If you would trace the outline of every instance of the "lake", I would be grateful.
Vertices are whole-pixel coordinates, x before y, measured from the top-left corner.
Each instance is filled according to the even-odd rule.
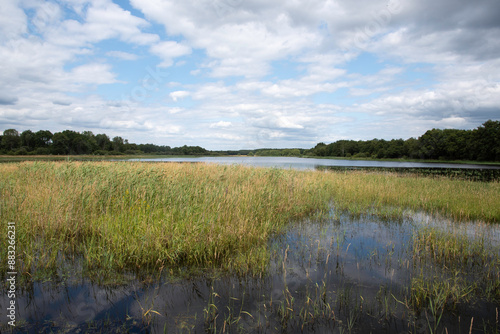
[[[498,304],[471,296],[470,303],[453,303],[453,290],[434,312],[424,307],[424,311],[416,313],[410,310],[415,303],[413,291],[420,288],[421,278],[432,282],[430,287],[424,285],[424,291],[443,282],[460,291],[498,289],[492,282],[484,279],[486,274],[495,274],[495,268],[487,265],[475,266],[478,255],[464,263],[455,264],[451,261],[446,264],[457,270],[450,273],[450,269],[436,264],[436,259],[418,251],[418,236],[430,233],[428,227],[433,226],[456,237],[479,241],[481,246],[493,254],[499,254],[500,226],[457,222],[420,213],[409,213],[405,218],[396,221],[384,220],[368,215],[357,217],[333,210],[321,219],[308,218],[291,224],[287,232],[273,238],[268,245],[272,249],[268,272],[263,276],[205,273],[184,278],[170,275],[166,272],[152,280],[133,279],[126,285],[98,285],[75,277],[66,282],[49,281],[36,283],[17,298],[19,318],[24,319],[26,332],[63,332],[67,333],[100,332],[156,333],[173,332],[210,333],[214,332],[283,333],[340,333],[344,332],[375,333],[420,333],[441,332],[446,328],[449,333],[469,333],[469,328],[492,333],[497,329]],[[1,295],[0,302],[5,306],[7,301],[6,295]],[[467,270],[468,276],[457,276],[460,270]]]
[[[310,170],[318,168],[319,166],[330,167],[353,167],[364,168],[368,167],[375,168],[440,168],[444,169],[448,168],[459,169],[500,169],[500,166],[491,165],[469,164],[439,163],[417,162],[383,161],[361,160],[327,159],[289,157],[256,157],[234,156],[228,157],[196,157],[190,158],[186,157],[178,158],[152,158],[130,159],[126,161],[163,162],[198,162],[224,164],[240,164],[258,167],[290,168],[302,170]]]
[[[72,218],[86,213],[96,229],[81,229],[82,233],[43,243],[43,235],[58,235],[59,229],[51,234],[37,228],[31,238],[40,238],[41,249],[28,247],[29,238],[19,238],[15,250],[43,260],[48,255],[61,258],[56,265],[32,271],[19,265],[19,283],[16,296],[17,333],[163,333],[167,332],[194,333],[246,332],[251,333],[407,333],[476,332],[497,333],[500,304],[500,225],[480,222],[458,222],[438,215],[440,205],[434,211],[435,215],[411,211],[391,211],[405,205],[397,199],[381,211],[366,210],[354,203],[350,212],[340,210],[342,202],[351,192],[361,198],[362,190],[379,189],[393,190],[388,187],[373,188],[380,176],[385,183],[400,178],[359,173],[363,178],[357,184],[354,178],[321,210],[308,213],[288,222],[286,228],[264,240],[267,251],[262,272],[220,271],[209,263],[193,267],[174,264],[149,271],[144,267],[116,269],[100,279],[85,267],[85,256],[90,253],[90,247],[105,255],[115,240],[124,240],[136,228],[141,231],[135,237],[144,248],[156,233],[148,233],[156,225],[170,226],[157,233],[164,236],[155,252],[168,247],[177,226],[197,221],[181,232],[186,235],[200,227],[199,238],[189,240],[194,244],[201,243],[219,217],[226,213],[230,226],[235,220],[231,210],[243,210],[249,213],[242,219],[250,229],[235,231],[234,245],[247,236],[247,231],[290,208],[286,206],[301,184],[312,184],[305,176],[321,177],[315,188],[323,187],[328,178],[341,179],[358,173],[341,173],[337,175],[279,170],[229,168],[199,164],[109,163],[38,163],[4,167],[20,171],[15,175],[31,188],[15,186],[16,177],[5,178],[2,205],[11,205],[5,220],[19,221],[18,232],[30,227],[39,220],[53,221],[64,215],[71,231],[85,222]],[[423,197],[431,195],[435,184],[454,196],[438,197],[447,207],[456,201],[461,212],[484,211],[490,202],[498,209],[499,183],[485,184],[435,180],[422,183]],[[283,168],[293,168],[290,162],[329,162],[322,159],[225,157],[221,158],[166,159],[159,161],[221,161],[232,164],[239,159],[247,164],[252,161],[286,163]],[[244,205],[231,199],[248,194],[249,185],[264,177],[267,182],[256,183],[263,194],[256,205]],[[11,332],[6,322],[6,306],[10,302],[4,273],[0,296],[0,333]],[[70,246],[71,239],[81,238],[86,232],[90,235],[81,250],[64,256],[63,249]],[[95,257],[94,264],[105,268],[113,266],[113,256],[121,256],[118,252],[111,256]],[[45,202],[35,202],[42,196],[35,190],[54,185]],[[275,194],[289,193],[282,206],[271,206]],[[416,193],[416,177],[400,193]],[[286,178],[286,174],[296,175],[284,188],[274,186]],[[303,198],[313,198],[321,194],[312,189],[300,193]],[[466,206],[474,198],[483,198],[476,210]],[[115,239],[106,236],[121,224],[121,234]],[[50,207],[50,203],[56,203],[57,216],[41,210]],[[385,203],[382,191],[378,191],[375,206]],[[235,171],[234,181],[225,183],[230,170]],[[252,215],[259,207],[267,213],[261,217]],[[132,264],[137,253],[130,252],[126,259]],[[496,189],[487,198],[480,196],[489,189]],[[229,211],[220,209],[219,203],[228,203]],[[71,198],[65,210],[57,209]],[[188,173],[206,168],[206,173]],[[101,244],[93,244],[96,238],[103,238]],[[342,183],[336,183],[332,190],[338,190]],[[103,215],[94,217],[95,211],[101,211]],[[458,196],[466,192],[474,196]],[[195,196],[204,200],[191,201]]]

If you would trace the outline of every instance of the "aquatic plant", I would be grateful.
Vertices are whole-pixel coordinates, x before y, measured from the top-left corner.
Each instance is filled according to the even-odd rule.
[[[478,219],[494,222],[500,220],[500,186],[498,182],[485,183],[447,179],[437,179],[395,175],[388,173],[303,171],[203,164],[173,163],[157,164],[122,162],[27,162],[16,164],[4,164],[0,166],[0,204],[4,221],[17,222],[17,241],[22,247],[18,253],[18,267],[22,280],[66,277],[68,272],[80,271],[82,275],[102,280],[127,272],[143,273],[161,268],[217,268],[243,273],[251,272],[257,274],[265,272],[270,256],[267,244],[270,237],[282,232],[289,222],[313,213],[329,212],[331,206],[359,215],[369,213],[391,218],[403,215],[406,209],[423,210],[448,216],[458,220]],[[6,232],[0,236],[0,246],[6,246]],[[67,263],[77,263],[69,268]]]

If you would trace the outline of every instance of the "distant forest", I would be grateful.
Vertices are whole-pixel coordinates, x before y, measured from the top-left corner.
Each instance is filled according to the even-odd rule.
[[[47,130],[42,130],[35,132],[27,130],[20,133],[14,129],[6,129],[0,137],[0,154],[15,155],[125,155],[146,154],[169,155],[245,155],[268,156],[306,156],[385,159],[427,159],[450,160],[491,161],[500,161],[500,121],[489,120],[479,127],[472,130],[443,129],[431,129],[418,138],[385,140],[381,139],[375,139],[366,141],[340,140],[329,144],[319,143],[312,149],[271,149],[212,151],[207,150],[199,146],[185,146],[179,147],[161,146],[153,144],[134,144],[119,136],[112,138],[105,134],[94,134],[90,131],[77,132],[70,130],[53,133]]]
[[[489,120],[474,130],[440,129],[429,130],[419,138],[385,140],[379,139],[364,141],[340,140],[330,144],[320,143],[306,153],[315,156],[345,157],[360,158],[395,159],[399,158],[418,159],[455,160],[488,161],[500,161],[500,121]]]

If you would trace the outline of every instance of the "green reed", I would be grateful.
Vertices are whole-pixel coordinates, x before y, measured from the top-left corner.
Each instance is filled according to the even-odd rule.
[[[493,301],[500,301],[500,249],[498,245],[492,243],[491,236],[485,234],[480,225],[476,225],[477,232],[473,235],[456,229],[446,230],[441,228],[425,226],[416,231],[413,237],[413,264],[418,268],[424,268],[411,281],[410,303],[416,310],[427,306],[431,306],[437,302],[444,308],[453,309],[460,303],[467,303],[473,299],[482,298]]]
[[[500,186],[498,182],[484,183],[446,179],[421,178],[412,176],[399,176],[387,173],[303,171],[200,164],[157,164],[122,162],[27,162],[16,164],[4,164],[0,166],[1,220],[17,222],[18,268],[26,279],[54,275],[63,276],[76,270],[89,277],[107,277],[116,272],[145,272],[162,268],[220,268],[241,273],[265,271],[270,257],[267,245],[270,236],[281,232],[288,222],[309,214],[328,211],[332,204],[339,209],[346,209],[356,214],[371,212],[382,216],[393,217],[403,215],[403,208],[420,209],[449,216],[458,220],[477,219],[495,222],[500,220]],[[4,232],[0,237],[0,245],[5,250],[6,236]],[[76,268],[67,268],[68,259],[77,264]]]

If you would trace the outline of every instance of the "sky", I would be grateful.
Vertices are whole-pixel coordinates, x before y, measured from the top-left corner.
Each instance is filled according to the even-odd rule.
[[[131,142],[175,146],[198,145],[211,150],[231,150],[261,148],[310,148],[319,142],[329,143],[342,139],[362,140],[418,137],[431,128],[474,129],[489,119],[500,120],[500,1],[496,0],[194,0],[190,1],[160,0],[67,0],[49,1],[27,0],[0,0],[0,131],[11,128],[19,130],[85,131],[123,137]]]

